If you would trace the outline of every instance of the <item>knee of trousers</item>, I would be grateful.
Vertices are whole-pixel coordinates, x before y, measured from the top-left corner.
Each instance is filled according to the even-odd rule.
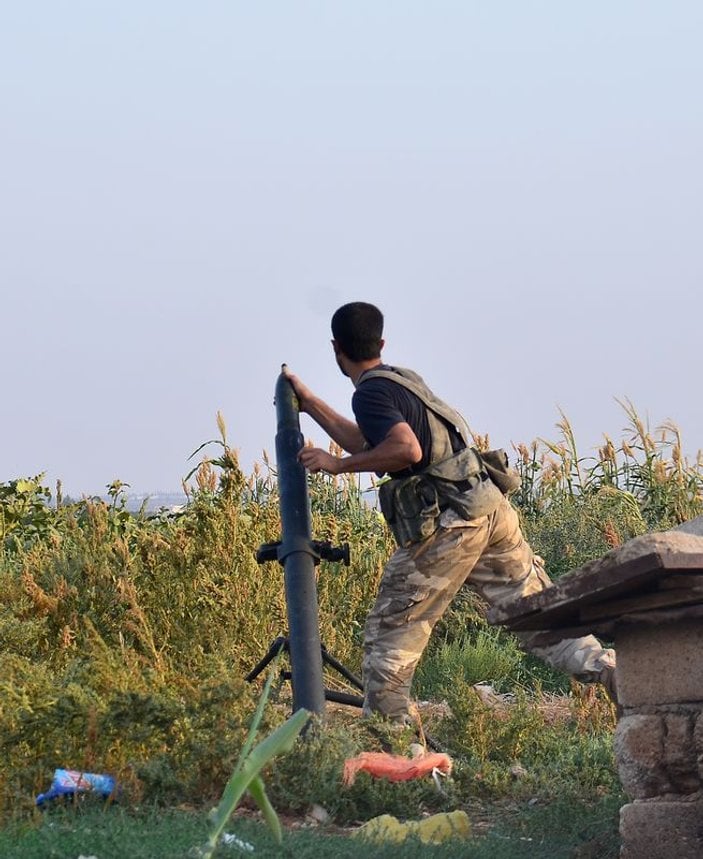
[[[384,660],[390,658],[389,654],[396,654],[396,658],[402,661],[410,661],[419,659],[426,646],[432,631],[433,625],[432,620],[427,618],[419,619],[405,619],[401,621],[395,616],[373,615],[368,616],[364,631],[364,652]]]

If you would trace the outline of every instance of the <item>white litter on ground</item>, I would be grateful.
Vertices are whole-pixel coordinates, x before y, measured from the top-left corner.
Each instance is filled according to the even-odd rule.
[[[223,844],[234,847],[245,852],[254,852],[255,847],[251,844],[242,840],[236,835],[232,833],[223,833],[221,840]]]

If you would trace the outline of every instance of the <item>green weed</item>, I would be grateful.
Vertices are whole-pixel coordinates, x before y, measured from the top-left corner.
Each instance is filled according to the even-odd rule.
[[[243,475],[220,418],[217,456],[205,458],[190,475],[186,508],[176,516],[128,512],[124,484],[112,482],[107,499],[53,500],[41,477],[0,483],[0,756],[0,821],[32,819],[34,797],[47,786],[56,767],[113,773],[121,786],[121,808],[212,804],[222,793],[236,761],[260,687],[242,679],[288,628],[282,570],[278,564],[257,565],[257,549],[281,538],[277,477],[266,456],[249,477]],[[339,821],[361,820],[381,812],[439,808],[457,797],[513,798],[567,794],[576,798],[616,790],[611,752],[612,718],[606,703],[585,704],[574,689],[570,716],[550,722],[542,702],[548,691],[570,692],[569,681],[518,652],[513,638],[486,625],[482,603],[465,587],[436,628],[415,680],[417,697],[448,700],[452,716],[434,716],[427,728],[445,743],[457,766],[444,798],[431,783],[394,785],[362,776],[350,791],[339,786],[344,756],[375,748],[376,739],[357,723],[334,716],[322,734],[293,755],[282,758],[265,775],[273,801],[298,813],[318,801]],[[562,440],[517,447],[523,485],[513,497],[531,542],[555,578],[645,530],[668,527],[702,512],[703,462],[685,462],[677,429],[669,424],[653,435],[626,402],[629,427],[619,445],[607,439],[593,458],[580,457],[568,420],[561,423]],[[322,562],[317,569],[321,639],[331,653],[358,673],[363,629],[385,561],[394,549],[390,533],[356,477],[309,476],[314,537],[350,546],[351,566]],[[480,706],[471,684],[487,680],[517,700],[504,715]],[[290,706],[284,685],[261,728],[272,730],[284,721]]]

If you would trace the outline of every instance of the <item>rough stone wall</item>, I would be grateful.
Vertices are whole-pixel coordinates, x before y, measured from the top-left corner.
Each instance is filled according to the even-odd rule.
[[[621,809],[620,828],[622,842],[621,859],[701,859],[703,855],[703,619],[667,623],[656,627],[624,626],[618,633],[616,644],[618,655],[618,692],[623,713],[615,731],[615,751],[621,782],[631,801]]]

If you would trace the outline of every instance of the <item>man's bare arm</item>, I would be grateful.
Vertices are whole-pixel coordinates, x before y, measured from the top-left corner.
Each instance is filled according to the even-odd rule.
[[[346,451],[353,454],[363,451],[365,446],[365,440],[356,422],[349,419],[339,414],[324,401],[315,395],[298,377],[293,374],[284,366],[283,372],[290,381],[298,399],[301,411],[306,413],[340,446]]]
[[[416,435],[408,423],[402,422],[393,426],[383,441],[372,449],[354,453],[346,457],[336,457],[319,448],[306,447],[301,450],[298,458],[302,464],[312,472],[323,471],[333,474],[365,472],[376,472],[380,473],[400,471],[419,462],[422,458],[422,450]]]

